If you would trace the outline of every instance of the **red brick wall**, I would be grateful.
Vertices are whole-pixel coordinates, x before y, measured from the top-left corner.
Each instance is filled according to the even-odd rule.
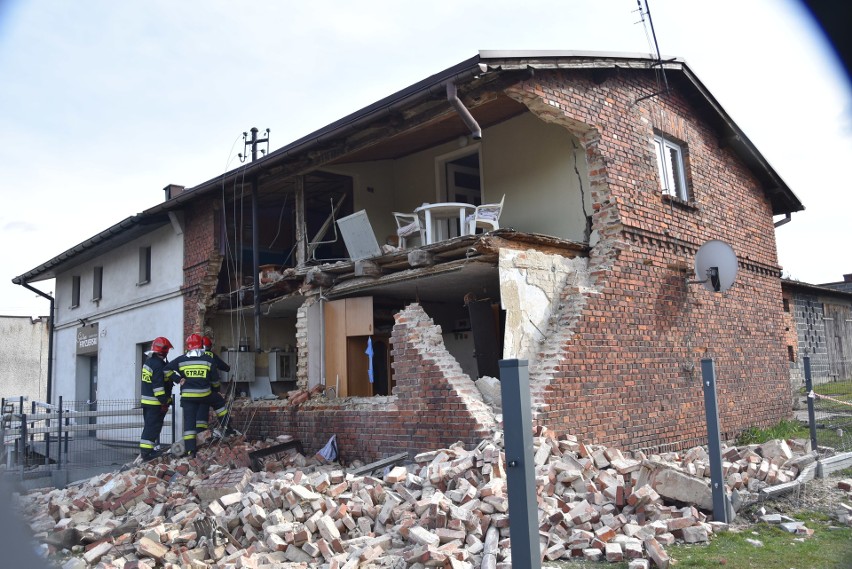
[[[184,211],[184,283],[182,290],[184,297],[184,326],[185,336],[197,332],[201,334],[204,330],[206,310],[215,289],[222,260],[218,246],[219,222],[215,202],[199,200]]]
[[[234,406],[233,415],[236,428],[247,432],[253,438],[274,437],[281,434],[289,434],[300,440],[308,453],[314,453],[324,446],[331,435],[336,435],[341,459],[345,461],[359,459],[368,461],[399,452],[445,448],[461,440],[469,449],[491,434],[495,420],[482,400],[476,387],[444,347],[440,330],[417,304],[412,304],[396,315],[396,323],[391,337],[395,386],[392,397],[327,399],[316,397],[299,407],[289,406],[282,400]]]
[[[595,442],[633,448],[700,439],[706,433],[699,359],[712,356],[716,363],[721,429],[730,436],[751,425],[767,426],[789,415],[790,404],[779,278],[771,206],[758,182],[732,152],[722,147],[718,134],[701,117],[701,112],[677,93],[635,102],[658,88],[635,72],[624,71],[598,85],[579,72],[540,75],[510,93],[546,120],[566,126],[586,146],[595,212],[592,225],[603,237],[590,253],[590,270],[595,291],[577,302],[577,292],[567,291],[562,300],[564,306],[537,363],[530,369],[537,421],[557,431],[573,433]],[[698,285],[686,285],[684,267],[691,269],[695,250],[708,239],[721,239],[733,245],[740,264],[736,285],[724,294],[713,294]],[[691,204],[672,203],[661,196],[652,141],[655,128],[687,144]]]

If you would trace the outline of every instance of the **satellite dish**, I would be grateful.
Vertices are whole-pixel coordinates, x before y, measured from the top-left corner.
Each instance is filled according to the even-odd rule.
[[[721,240],[710,240],[702,245],[696,253],[694,263],[697,280],[690,282],[703,284],[706,289],[712,292],[723,292],[729,289],[734,283],[738,268],[736,255],[731,246]]]

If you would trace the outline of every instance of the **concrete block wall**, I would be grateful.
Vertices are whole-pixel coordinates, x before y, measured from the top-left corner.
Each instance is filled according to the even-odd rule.
[[[804,357],[808,356],[810,360],[811,374],[814,384],[829,381],[829,375],[830,367],[826,335],[823,304],[816,295],[802,294],[795,294],[793,308],[799,347],[799,357],[796,366],[804,378]]]
[[[799,349],[798,327],[795,316],[795,294],[786,289],[782,289],[782,301],[784,308],[783,316],[784,334],[784,343],[788,350],[788,362],[792,403],[794,410],[802,407],[798,391],[804,384],[804,376],[801,358],[806,354]]]

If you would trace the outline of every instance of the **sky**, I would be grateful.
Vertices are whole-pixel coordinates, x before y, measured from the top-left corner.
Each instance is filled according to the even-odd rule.
[[[269,128],[272,151],[407,86],[486,50],[554,49],[649,53],[652,48],[635,0],[431,0],[427,3],[394,1],[242,2],[188,0],[0,0],[0,192],[5,206],[0,211],[0,315],[47,315],[48,301],[10,281],[118,222],[162,202],[168,183],[193,187],[238,166],[244,130]],[[852,91],[839,62],[809,14],[794,0],[715,0],[711,2],[648,0],[661,53],[683,59],[807,208],[776,230],[780,263],[787,277],[815,284],[839,281],[852,270],[850,235],[852,196],[846,160],[852,159]],[[53,293],[53,280],[32,284],[46,293]]]

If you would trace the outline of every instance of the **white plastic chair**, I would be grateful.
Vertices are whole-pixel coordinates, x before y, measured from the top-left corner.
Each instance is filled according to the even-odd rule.
[[[392,212],[397,226],[397,235],[399,239],[399,246],[403,249],[407,248],[406,240],[414,236],[419,236],[421,245],[426,242],[425,235],[425,231],[421,223],[420,218],[417,214],[411,213]]]
[[[472,235],[476,233],[476,228],[482,228],[485,232],[499,229],[499,219],[502,211],[505,198],[505,193],[500,202],[480,205],[476,207],[474,213],[465,218],[469,226],[468,234]]]

